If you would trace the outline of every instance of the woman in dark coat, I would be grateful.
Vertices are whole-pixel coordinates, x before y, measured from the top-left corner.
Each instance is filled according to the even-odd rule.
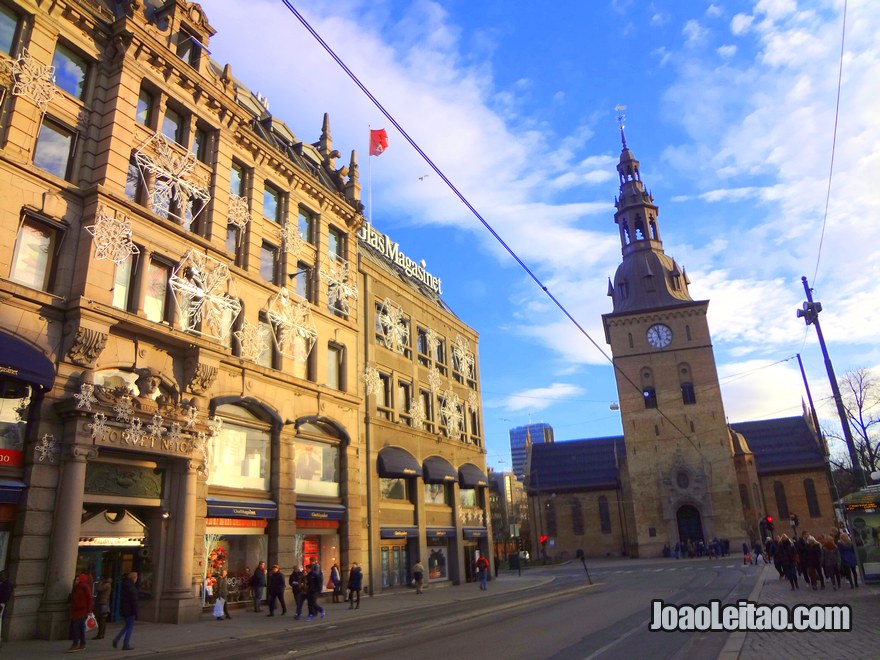
[[[363,575],[361,569],[357,563],[353,563],[351,567],[348,579],[348,587],[349,591],[348,600],[350,603],[350,609],[359,609],[360,597],[362,586]]]
[[[845,533],[841,533],[838,543],[838,550],[840,554],[842,571],[849,583],[851,588],[858,587],[857,559],[855,549],[850,536]]]
[[[824,578],[822,574],[822,548],[814,536],[808,536],[804,546],[804,552],[802,556],[802,562],[803,574],[812,586],[813,590],[817,590],[820,580],[823,590],[825,587]]]
[[[785,575],[788,579],[792,590],[799,588],[797,576],[797,553],[794,545],[788,536],[783,534],[778,547],[779,559]]]
[[[86,646],[86,619],[89,613],[93,612],[94,604],[89,575],[82,572],[78,577],[71,593],[69,610],[70,622],[70,637],[72,644],[68,652],[84,650]]]

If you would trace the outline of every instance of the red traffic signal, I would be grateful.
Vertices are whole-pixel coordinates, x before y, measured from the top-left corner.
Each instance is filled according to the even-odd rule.
[[[546,535],[540,535],[539,540],[540,543],[542,544],[546,544],[548,539],[548,536]]]
[[[766,518],[766,520],[767,522],[772,524],[773,522],[773,517],[769,515]]]

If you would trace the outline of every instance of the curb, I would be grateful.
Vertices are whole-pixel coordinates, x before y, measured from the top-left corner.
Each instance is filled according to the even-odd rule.
[[[724,646],[718,656],[716,660],[737,660],[740,656],[748,631],[737,631],[730,634]],[[769,570],[771,566],[765,563],[764,568],[748,598],[749,602],[756,602],[762,590]]]

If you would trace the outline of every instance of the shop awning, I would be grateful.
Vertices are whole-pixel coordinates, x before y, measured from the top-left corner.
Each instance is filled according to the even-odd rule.
[[[0,479],[0,504],[17,504],[25,486],[23,482],[15,480]]]
[[[488,532],[486,528],[463,528],[462,532],[464,538],[468,539],[479,538],[484,538],[488,536]]]
[[[277,519],[278,506],[274,501],[268,500],[240,499],[228,497],[221,498],[213,497],[206,498],[208,509],[208,517],[231,518]]]
[[[486,487],[488,483],[486,475],[477,467],[473,464],[465,463],[459,468],[458,477],[460,487],[464,489],[472,489]]]
[[[298,504],[296,506],[296,518],[303,520],[342,520],[346,510],[345,506],[332,504]]]
[[[440,483],[455,482],[457,479],[456,471],[450,463],[441,457],[435,456],[426,458],[423,464],[423,479],[425,483]]]
[[[422,476],[422,467],[414,457],[406,451],[400,448],[394,447],[387,447],[382,449],[379,453],[377,465],[378,475],[385,478]]]
[[[391,527],[382,526],[380,530],[380,538],[386,539],[401,538],[413,538],[418,537],[419,532],[417,527],[413,526]]]
[[[42,353],[33,347],[14,337],[4,333],[0,333],[0,376],[9,376],[38,386],[47,391],[52,388],[55,377],[55,369],[53,363]]]
[[[441,528],[428,528],[426,531],[426,538],[455,538],[456,534],[456,530],[455,527],[443,527]]]

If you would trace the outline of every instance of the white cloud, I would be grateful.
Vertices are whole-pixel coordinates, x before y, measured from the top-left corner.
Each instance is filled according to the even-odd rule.
[[[686,22],[682,30],[682,34],[685,38],[686,45],[691,46],[701,44],[705,42],[709,34],[708,30],[704,27],[695,19],[691,19]]]
[[[747,31],[752,25],[755,17],[743,14],[737,14],[731,19],[730,26],[731,32],[735,35],[741,35]]]
[[[734,45],[723,45],[716,49],[716,51],[721,57],[725,59],[729,59],[735,56],[737,52],[737,47]]]
[[[549,386],[528,389],[512,394],[499,402],[494,402],[493,407],[499,407],[509,412],[522,412],[535,413],[583,394],[584,389],[576,385],[561,383],[553,383]]]

